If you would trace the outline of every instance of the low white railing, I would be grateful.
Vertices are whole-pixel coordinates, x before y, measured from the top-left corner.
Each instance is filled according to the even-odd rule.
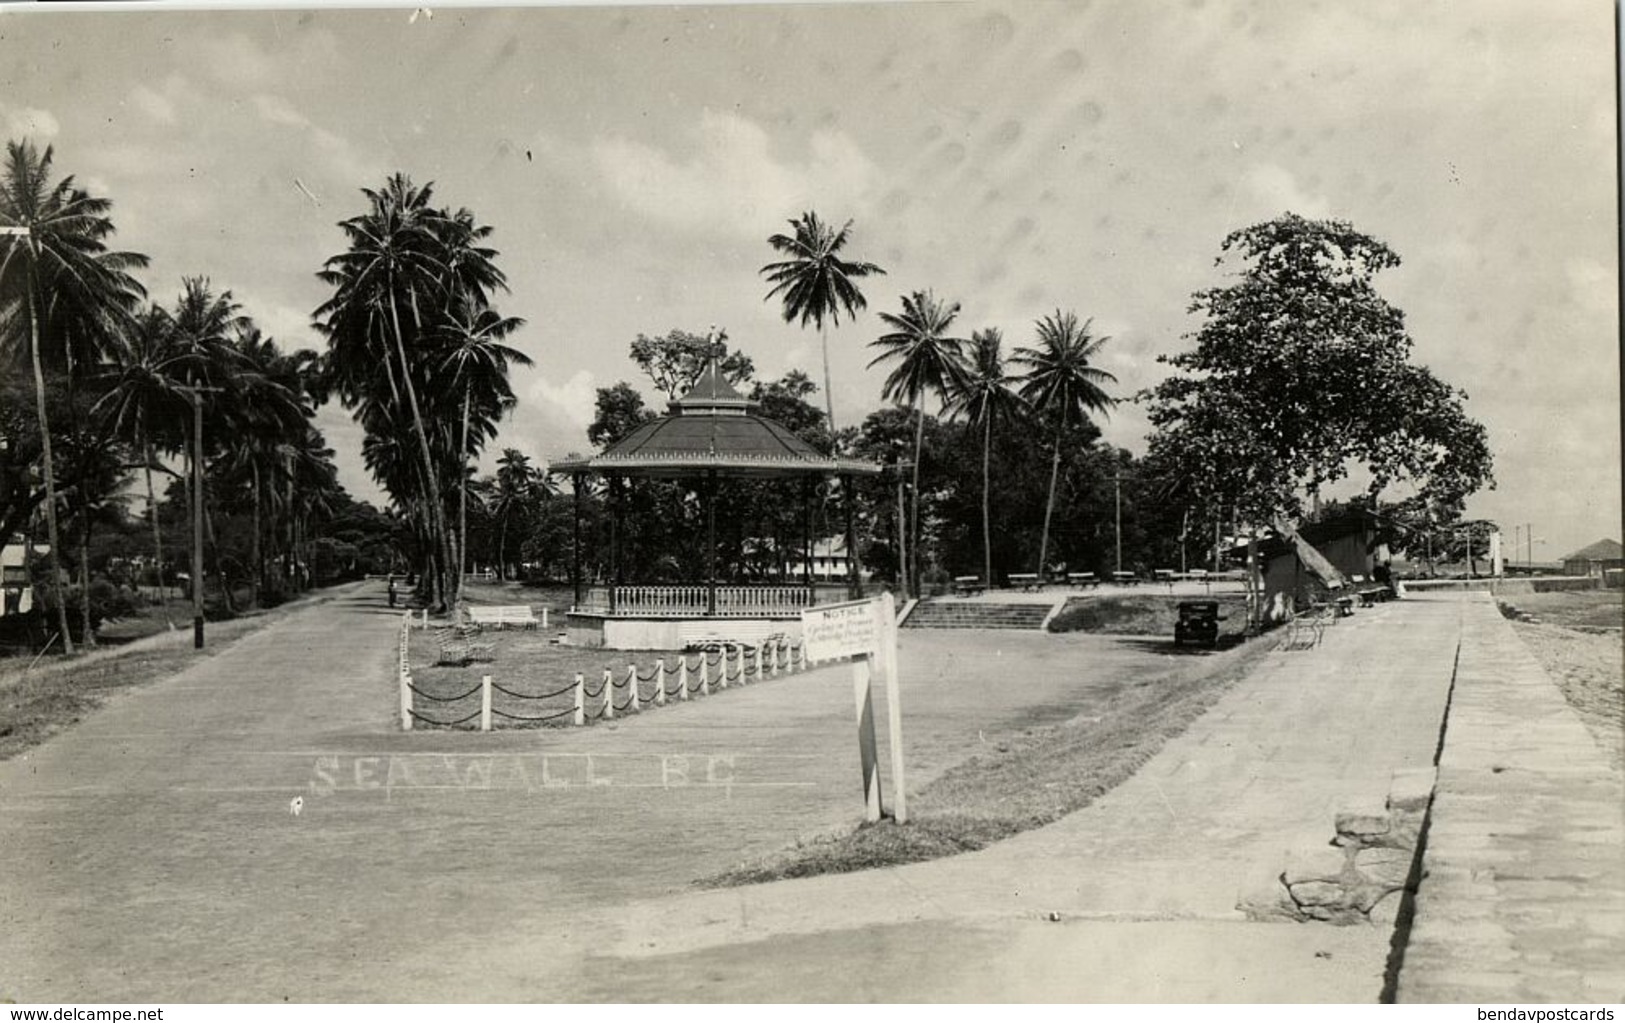
[[[574,610],[588,613],[634,617],[683,617],[706,616],[709,612],[709,590],[703,585],[654,586],[650,585],[626,585],[614,587],[613,611],[610,587],[592,587]],[[716,591],[716,617],[791,617],[815,603],[810,587],[797,586],[717,586]]]

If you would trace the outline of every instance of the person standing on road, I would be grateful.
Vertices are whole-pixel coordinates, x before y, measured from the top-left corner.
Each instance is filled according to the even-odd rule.
[[[396,608],[397,594],[396,583],[392,572],[388,578],[388,596],[389,608]]]

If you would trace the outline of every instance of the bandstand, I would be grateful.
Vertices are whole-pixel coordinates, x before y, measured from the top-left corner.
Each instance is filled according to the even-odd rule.
[[[811,485],[834,477],[842,481],[850,592],[855,596],[860,586],[854,539],[851,476],[879,474],[878,463],[824,456],[780,423],[754,414],[755,403],[739,395],[712,360],[686,395],[670,403],[670,414],[640,426],[596,456],[565,459],[549,464],[549,472],[571,477],[575,494],[574,551],[572,561],[574,605],[567,614],[567,642],[573,645],[622,649],[679,649],[700,642],[756,642],[773,635],[798,636],[801,611],[817,602],[811,566]],[[727,479],[800,482],[804,504],[801,584],[719,584],[717,558],[718,482]],[[623,579],[624,567],[617,540],[621,530],[621,487],[627,480],[654,479],[685,483],[699,496],[705,525],[705,579],[682,585],[652,585]],[[582,503],[586,476],[600,476],[608,482],[610,514],[608,576],[604,585],[586,585],[582,570]]]

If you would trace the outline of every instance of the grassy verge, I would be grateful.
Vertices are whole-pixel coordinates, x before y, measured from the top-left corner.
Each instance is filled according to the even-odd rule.
[[[78,722],[117,693],[172,676],[217,653],[244,636],[310,603],[304,599],[274,610],[207,625],[207,647],[200,652],[193,648],[189,614],[176,622],[184,627],[147,636],[126,646],[102,648],[68,660],[57,658],[41,661],[31,670],[22,670],[26,662],[0,676],[0,761],[14,757]]]
[[[1084,807],[1128,778],[1172,738],[1180,734],[1277,643],[1268,635],[1217,657],[1196,659],[1182,669],[1117,687],[1083,714],[1061,723],[987,737],[986,750],[947,770],[910,797],[911,820],[903,826],[889,820],[801,843],[766,858],[700,880],[701,887],[723,887],[917,862],[979,849],[1012,835],[1044,825]]]
[[[1070,598],[1048,627],[1051,632],[1081,631],[1102,634],[1172,636],[1178,617],[1178,603],[1189,600],[1216,600],[1219,604],[1219,613],[1227,617],[1220,625],[1221,636],[1245,632],[1245,597],[1240,594],[1226,593],[1213,596],[1152,594],[1140,595],[1083,596]]]

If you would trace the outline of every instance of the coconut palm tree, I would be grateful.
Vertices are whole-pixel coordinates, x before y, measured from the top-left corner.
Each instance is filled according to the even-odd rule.
[[[773,285],[763,301],[782,295],[784,322],[813,323],[820,331],[828,423],[832,437],[837,431],[833,408],[825,318],[837,326],[843,308],[850,319],[867,306],[865,298],[852,280],[886,272],[881,267],[867,262],[843,260],[839,254],[848,239],[852,223],[849,219],[838,231],[827,225],[811,210],[790,223],[794,234],[774,234],[767,240],[774,250],[788,257],[785,261],[766,264],[759,270]]]
[[[69,343],[62,328],[69,319],[106,324],[132,309],[142,290],[128,271],[147,265],[145,255],[107,250],[106,241],[114,232],[110,200],[94,197],[74,185],[72,176],[51,183],[54,150],[48,146],[43,154],[29,141],[9,141],[0,186],[0,228],[10,228],[0,235],[0,318],[13,325],[26,318],[46,493],[45,503],[53,591],[57,592],[59,624],[66,654],[73,654],[64,601],[60,599],[61,559],[55,469],[46,404],[45,345],[65,357]]]
[[[521,318],[500,316],[495,310],[465,301],[436,332],[446,347],[439,366],[446,383],[444,393],[461,395],[461,436],[458,446],[460,468],[458,546],[456,597],[460,601],[467,558],[467,500],[469,460],[478,454],[488,436],[495,433],[495,418],[512,406],[515,400],[507,378],[509,365],[529,366],[534,364],[525,353],[501,343],[525,323]],[[482,425],[470,446],[470,414],[476,402]]]
[[[1052,427],[1054,436],[1052,464],[1038,566],[1040,576],[1046,570],[1048,541],[1064,437],[1070,428],[1085,421],[1090,412],[1106,414],[1116,402],[1101,385],[1116,382],[1115,376],[1090,364],[1110,338],[1091,335],[1092,319],[1079,324],[1075,313],[1058,311],[1036,322],[1037,348],[1018,348],[1009,361],[1025,368],[1019,393]]]
[[[250,325],[241,332],[234,343],[246,369],[234,378],[234,395],[227,414],[229,444],[225,454],[228,468],[248,476],[252,514],[250,606],[257,606],[266,578],[263,544],[266,480],[274,482],[283,465],[283,445],[302,440],[316,411],[303,386],[298,367],[311,361],[312,353],[302,352],[286,357],[258,328]]]
[[[171,317],[161,306],[153,304],[140,315],[111,367],[109,387],[91,410],[110,426],[113,434],[126,440],[140,452],[146,487],[147,516],[153,537],[158,588],[163,593],[163,547],[153,480],[154,469],[163,469],[155,456],[159,447],[172,452],[185,446],[178,433],[168,427],[188,420],[188,398],[181,388],[187,356],[174,346]]]
[[[551,491],[551,483],[545,474],[539,472],[531,465],[529,457],[512,447],[503,449],[502,457],[498,458],[492,507],[492,513],[499,525],[498,558],[503,580],[507,579],[506,538],[510,519],[515,510],[524,510],[530,507],[539,493]]]
[[[430,206],[433,183],[417,189],[405,174],[392,174],[382,190],[362,189],[370,207],[367,212],[339,223],[349,242],[347,250],[328,259],[317,277],[335,288],[335,295],[315,311],[342,370],[367,361],[375,338],[385,342],[384,358],[394,356],[394,367],[386,367],[391,391],[404,398],[407,420],[416,437],[435,548],[446,556],[443,567],[447,572],[456,566],[444,518],[439,479],[417,392],[413,361],[408,357],[408,336],[401,317],[403,304],[412,317],[412,338],[415,343],[423,332],[422,309],[434,309],[443,297],[449,267],[443,238],[437,233],[446,215]],[[449,591],[443,573],[434,573],[434,598],[443,608]]]
[[[969,424],[982,429],[983,451],[982,466],[983,484],[982,507],[984,550],[984,577],[986,585],[993,586],[990,510],[990,457],[993,428],[996,422],[1011,422],[1025,409],[1025,402],[1011,389],[1014,379],[1005,370],[1001,332],[995,327],[973,333],[965,373],[950,396],[952,412],[964,415]]]
[[[896,363],[883,385],[882,397],[915,409],[917,416],[913,470],[913,500],[910,528],[913,566],[910,574],[915,595],[919,594],[919,474],[924,428],[924,399],[931,394],[942,400],[961,389],[966,372],[964,347],[968,342],[948,333],[961,308],[958,303],[941,303],[930,290],[902,297],[901,314],[880,313],[881,320],[893,329],[868,345],[883,351],[867,365],[871,368],[883,362]]]

